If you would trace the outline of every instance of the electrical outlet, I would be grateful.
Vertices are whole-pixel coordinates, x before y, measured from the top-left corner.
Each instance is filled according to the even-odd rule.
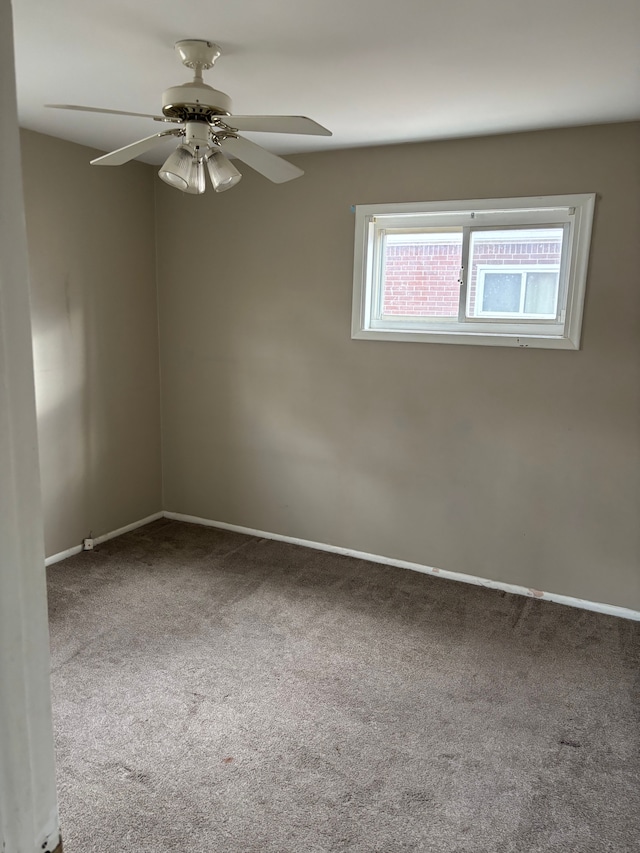
[[[88,550],[93,550],[94,545],[94,541],[93,538],[85,538],[83,541],[83,550],[87,551]]]

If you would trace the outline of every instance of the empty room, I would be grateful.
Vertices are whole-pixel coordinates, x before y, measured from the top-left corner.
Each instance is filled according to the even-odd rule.
[[[184,851],[238,853],[633,853],[640,833],[640,6],[630,0],[433,2],[170,3],[1,0],[3,142],[0,249],[0,837],[3,853]]]

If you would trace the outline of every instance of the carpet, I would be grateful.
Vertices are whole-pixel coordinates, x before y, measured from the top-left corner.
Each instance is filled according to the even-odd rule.
[[[640,624],[298,546],[162,519],[48,568],[54,716],[64,853],[173,851],[201,853],[400,853],[405,850],[438,853],[595,853],[637,851],[640,835],[639,681]]]

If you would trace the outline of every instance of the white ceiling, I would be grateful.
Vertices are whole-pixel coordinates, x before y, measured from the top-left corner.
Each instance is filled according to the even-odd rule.
[[[640,0],[326,0],[212,0],[13,0],[19,112],[22,126],[108,151],[158,131],[159,126],[150,120],[47,110],[45,103],[69,103],[159,114],[162,90],[191,79],[172,49],[176,39],[207,38],[219,44],[224,52],[204,81],[232,96],[235,114],[305,114],[333,130],[333,138],[246,134],[278,154],[635,119],[640,118]],[[163,146],[143,159],[159,164],[167,154]]]

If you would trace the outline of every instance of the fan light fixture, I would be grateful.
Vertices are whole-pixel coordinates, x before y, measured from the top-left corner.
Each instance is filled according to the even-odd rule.
[[[220,150],[211,149],[206,159],[208,169],[213,187],[216,192],[222,192],[236,185],[241,179],[242,175]]]
[[[205,171],[205,161],[215,192],[222,192],[236,185],[242,178],[241,174],[224,154],[217,148],[208,146],[203,156],[200,147],[196,147],[195,151],[187,144],[182,144],[173,152],[169,156],[158,173],[159,177],[169,185],[189,194],[203,194],[206,188]]]
[[[194,156],[192,160],[189,177],[188,185],[184,192],[192,194],[200,194],[204,193],[206,187],[204,161]]]
[[[191,149],[186,145],[179,145],[167,159],[158,173],[161,179],[171,186],[184,191],[188,189],[191,176],[191,171],[194,158]]]

